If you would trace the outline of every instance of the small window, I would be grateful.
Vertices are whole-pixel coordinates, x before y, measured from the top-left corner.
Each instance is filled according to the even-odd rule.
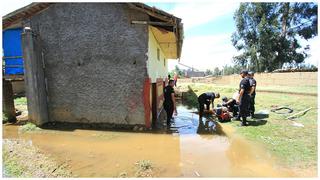
[[[160,50],[161,49],[157,48],[157,58],[159,62],[160,60]]]
[[[166,65],[166,59],[164,57],[163,61],[164,59],[164,68]]]

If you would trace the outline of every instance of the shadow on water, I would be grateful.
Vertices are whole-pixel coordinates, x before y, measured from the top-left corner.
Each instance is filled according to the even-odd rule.
[[[212,120],[210,120],[203,118],[199,118],[199,124],[197,130],[197,134],[211,134],[224,135],[224,136],[226,135],[223,130],[221,125],[217,122]]]
[[[80,123],[59,122],[58,122],[50,122],[41,126],[42,129],[51,130],[67,131],[84,130],[107,131],[128,132],[133,132],[132,129],[134,127],[128,126],[124,126],[112,124],[93,123],[88,124]]]

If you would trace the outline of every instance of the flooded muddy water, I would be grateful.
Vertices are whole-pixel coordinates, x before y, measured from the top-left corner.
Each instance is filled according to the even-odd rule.
[[[46,154],[50,155],[62,163],[67,162],[70,166],[71,170],[75,176],[82,177],[118,177],[120,173],[125,173],[129,177],[134,177],[137,170],[135,163],[140,160],[150,160],[154,169],[154,176],[159,177],[292,177],[296,174],[287,170],[282,169],[276,165],[272,157],[259,146],[251,143],[240,137],[233,135],[233,131],[232,127],[225,123],[221,124],[201,119],[185,107],[181,105],[178,108],[178,115],[175,119],[170,129],[173,133],[142,133],[107,131],[85,130],[60,131],[56,130],[42,130],[38,132],[26,133],[18,133],[18,126],[8,125],[3,127],[3,139],[19,138],[28,140],[32,140],[33,144]]]

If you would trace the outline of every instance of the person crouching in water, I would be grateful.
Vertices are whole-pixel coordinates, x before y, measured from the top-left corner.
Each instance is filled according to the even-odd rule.
[[[198,97],[199,109],[199,116],[202,117],[203,115],[204,109],[204,105],[206,105],[206,109],[209,110],[210,110],[210,105],[212,102],[212,108],[214,108],[214,99],[216,98],[220,98],[220,94],[218,93],[211,92],[207,92],[202,94]]]
[[[177,115],[176,104],[174,92],[173,85],[174,87],[174,81],[170,79],[168,84],[164,89],[164,101],[163,105],[167,115],[167,126],[170,126],[170,124],[174,111],[176,116]]]

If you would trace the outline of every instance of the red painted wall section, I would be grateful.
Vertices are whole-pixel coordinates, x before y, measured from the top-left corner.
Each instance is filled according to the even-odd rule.
[[[163,104],[164,99],[163,88],[163,79],[161,78],[157,78],[156,82],[157,84],[157,114],[159,114]]]
[[[146,78],[144,83],[143,94],[143,98],[145,114],[145,124],[146,128],[150,128],[151,126],[151,118],[150,120],[151,110],[150,96],[151,84],[151,80],[150,78]]]

